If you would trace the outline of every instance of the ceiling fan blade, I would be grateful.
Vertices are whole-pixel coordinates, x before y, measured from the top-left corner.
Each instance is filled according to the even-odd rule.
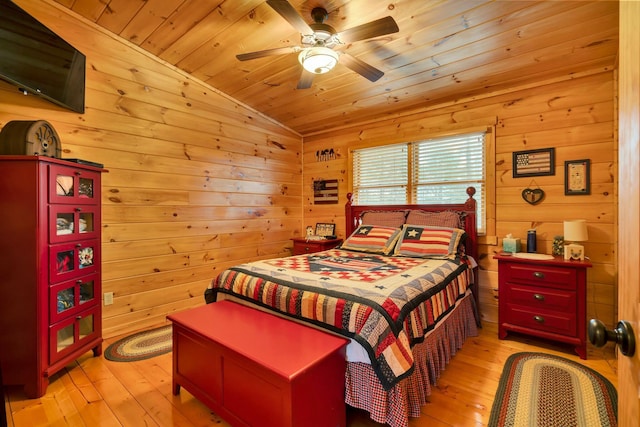
[[[286,47],[270,49],[265,50],[246,53],[236,55],[238,60],[243,61],[270,56],[276,55],[280,55],[297,52],[299,49],[296,45],[291,47]]]
[[[399,28],[394,19],[390,16],[389,16],[358,26],[339,32],[338,35],[339,39],[344,43],[348,43],[380,36],[393,33],[398,32]]]
[[[309,35],[314,33],[314,32],[301,16],[287,0],[267,0],[267,4],[284,18],[287,22],[304,35]]]
[[[340,57],[340,62],[352,70],[358,73],[372,82],[374,82],[381,78],[385,73],[379,70],[372,66],[357,58],[343,52]]]
[[[303,69],[300,79],[297,86],[297,89],[307,89],[311,87],[313,80],[315,75],[305,69]]]

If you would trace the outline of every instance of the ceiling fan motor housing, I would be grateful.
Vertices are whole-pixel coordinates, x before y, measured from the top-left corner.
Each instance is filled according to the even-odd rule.
[[[338,44],[338,40],[335,36],[337,33],[334,28],[326,24],[319,23],[309,24],[309,26],[315,33],[307,35],[303,34],[301,36],[301,42],[305,47],[322,46],[332,48]]]
[[[312,9],[311,13],[312,19],[313,19],[315,23],[323,23],[328,17],[328,13],[324,8],[320,7],[316,7]]]

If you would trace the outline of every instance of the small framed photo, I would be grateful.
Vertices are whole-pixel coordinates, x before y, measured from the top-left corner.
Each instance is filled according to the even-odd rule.
[[[575,160],[565,161],[565,195],[590,195],[590,159],[583,159],[581,160]]]
[[[546,148],[544,149],[530,150],[513,152],[512,158],[513,174],[513,178],[536,176],[555,175],[555,148]]]
[[[335,224],[333,223],[317,223],[316,226],[315,235],[325,237],[330,236],[335,236]]]

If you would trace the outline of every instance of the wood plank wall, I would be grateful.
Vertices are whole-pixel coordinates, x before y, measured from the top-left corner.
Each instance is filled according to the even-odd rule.
[[[299,236],[305,226],[323,222],[336,222],[338,235],[344,237],[344,203],[347,190],[348,147],[355,144],[417,140],[433,135],[495,125],[495,158],[490,161],[489,173],[495,194],[495,212],[490,209],[488,217],[491,232],[481,247],[481,310],[486,321],[497,321],[497,265],[491,255],[500,249],[501,238],[508,233],[524,238],[528,228],[537,227],[539,249],[549,253],[553,236],[561,234],[563,219],[581,217],[588,219],[589,238],[585,249],[595,265],[588,273],[588,315],[614,325],[616,292],[616,195],[615,76],[611,70],[600,70],[565,81],[545,82],[390,118],[386,121],[364,123],[304,137],[304,154],[299,136],[167,65],[151,58],[128,43],[113,38],[47,0],[15,0],[23,7],[87,55],[87,113],[81,116],[39,99],[20,95],[13,86],[0,81],[0,126],[11,120],[49,120],[61,136],[65,157],[77,157],[103,163],[108,170],[103,183],[103,260],[104,292],[114,292],[114,304],[103,308],[104,336],[112,336],[161,322],[167,313],[201,304],[203,290],[216,272],[239,262],[290,254],[290,237]],[[515,150],[556,147],[556,176],[512,179],[510,154]],[[590,158],[592,163],[592,194],[588,196],[564,196],[564,160]],[[339,179],[339,204],[313,205],[313,183],[316,179]],[[519,197],[523,188],[537,185],[547,193],[543,204],[529,206]],[[333,148],[336,160],[317,161],[315,152]]]
[[[480,248],[481,311],[485,320],[497,321],[497,304],[498,292],[497,263],[493,258],[494,253],[501,250],[502,238],[509,232],[525,241],[527,229],[537,228],[538,252],[550,253],[554,236],[563,234],[563,219],[584,218],[588,221],[589,240],[585,245],[585,251],[595,266],[588,271],[587,316],[600,318],[610,326],[614,325],[616,301],[616,227],[617,215],[616,185],[617,145],[615,135],[615,73],[609,70],[594,70],[594,72],[568,80],[540,83],[498,94],[488,94],[484,97],[466,100],[373,123],[363,123],[314,135],[304,135],[304,225],[313,225],[317,222],[336,222],[339,236],[344,237],[343,207],[348,189],[348,150],[350,146],[418,140],[442,134],[495,125],[495,159],[488,159],[489,192],[495,192],[495,201],[488,201],[488,234]],[[512,178],[512,151],[555,147],[555,175],[530,178]],[[591,158],[591,195],[564,196],[564,161]],[[340,203],[336,205],[314,205],[312,186],[315,179],[338,179]],[[522,190],[529,187],[544,189],[546,196],[542,203],[534,206],[527,204],[521,197]],[[333,148],[336,160],[317,161],[315,152]]]
[[[0,127],[12,120],[48,120],[62,139],[63,158],[79,158],[103,163],[108,171],[103,177],[103,270],[103,292],[114,292],[114,304],[103,308],[103,333],[106,337],[143,328],[162,322],[168,313],[203,304],[203,292],[216,272],[231,265],[255,259],[290,255],[291,238],[300,234],[302,213],[301,137],[203,84],[142,52],[135,46],[106,34],[94,26],[47,0],[15,0],[18,4],[87,56],[86,111],[84,115],[71,112],[32,96],[23,96],[10,84],[0,81]]]

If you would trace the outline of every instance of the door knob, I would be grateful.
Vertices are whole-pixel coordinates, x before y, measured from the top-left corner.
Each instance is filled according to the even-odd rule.
[[[633,329],[631,325],[628,321],[622,320],[618,322],[616,329],[612,330],[607,330],[603,322],[598,319],[590,319],[588,327],[588,336],[591,343],[597,347],[603,347],[609,340],[615,342],[620,348],[621,353],[626,356],[632,357],[635,352],[635,337]]]

